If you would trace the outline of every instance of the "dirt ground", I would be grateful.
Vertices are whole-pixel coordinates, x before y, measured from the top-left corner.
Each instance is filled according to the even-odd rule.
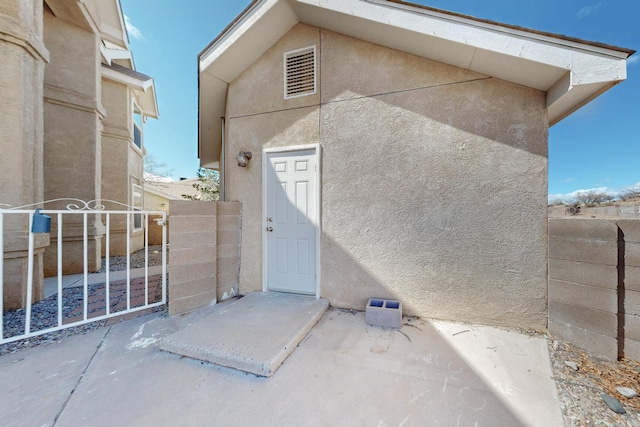
[[[625,397],[617,391],[615,387],[628,387],[640,393],[640,364],[630,360],[612,361],[598,356],[547,334],[548,338],[550,356],[566,427],[603,426],[640,427],[640,397],[629,399]],[[601,396],[604,392],[620,401],[627,414],[618,414],[614,412],[606,405]],[[566,364],[567,361],[575,363],[579,370],[575,370]]]

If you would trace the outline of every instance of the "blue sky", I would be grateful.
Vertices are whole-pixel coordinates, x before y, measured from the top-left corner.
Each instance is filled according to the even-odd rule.
[[[138,71],[154,76],[161,119],[148,121],[145,128],[145,142],[147,149],[157,161],[166,163],[174,178],[195,176],[198,167],[197,150],[197,54],[213,39],[248,5],[250,0],[121,0],[124,13],[128,19],[130,42]],[[640,183],[640,53],[635,53],[628,64],[628,79],[551,128],[549,135],[549,188],[550,198],[584,189],[602,188],[620,190]],[[640,51],[640,0],[413,0],[413,2],[481,18],[584,39]]]

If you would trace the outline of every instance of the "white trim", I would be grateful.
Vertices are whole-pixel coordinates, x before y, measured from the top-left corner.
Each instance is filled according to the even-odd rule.
[[[267,213],[267,154],[294,152],[306,150],[314,150],[316,159],[316,172],[315,176],[316,180],[316,213],[317,217],[316,232],[316,298],[320,298],[321,294],[321,227],[322,222],[321,171],[321,146],[318,142],[314,144],[290,146],[286,147],[266,148],[262,150],[262,209],[261,213],[262,221],[261,236],[262,234],[262,292],[268,292],[268,255],[267,235],[265,231],[267,226],[266,211]]]
[[[506,34],[532,40],[538,42],[548,43],[566,48],[576,49],[622,59],[626,59],[629,55],[626,53],[607,48],[564,38],[554,37],[550,35],[540,34],[534,31],[524,28],[520,29],[514,28],[496,23],[484,22],[480,20],[453,15],[425,9],[408,4],[403,4],[392,2],[385,0],[364,0],[365,2],[428,16],[452,23],[457,24],[462,24],[467,26]]]
[[[143,218],[142,213],[144,210],[144,189],[143,185],[132,182],[132,187],[131,200],[130,202],[133,209],[131,220],[132,227],[129,233],[138,232],[144,229]],[[138,189],[140,194],[140,205],[138,208],[135,203],[135,197],[136,189]],[[142,225],[138,228],[135,227],[135,217],[136,213],[140,215],[140,223]]]

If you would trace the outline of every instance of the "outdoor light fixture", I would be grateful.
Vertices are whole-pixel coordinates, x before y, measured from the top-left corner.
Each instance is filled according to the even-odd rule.
[[[246,167],[246,166],[248,162],[252,157],[252,153],[243,149],[241,149],[237,157],[238,166],[242,167]]]

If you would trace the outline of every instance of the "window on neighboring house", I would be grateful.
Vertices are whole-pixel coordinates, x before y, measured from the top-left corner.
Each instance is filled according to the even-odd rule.
[[[132,188],[132,200],[131,204],[134,211],[142,211],[143,207],[143,190],[141,186],[133,183]],[[133,213],[133,227],[134,231],[142,229],[142,213]]]
[[[134,133],[134,143],[141,151],[143,146],[142,133],[142,117],[141,113],[136,105],[134,103],[134,115],[133,113],[134,119],[133,125]]]
[[[285,78],[284,85],[285,91],[284,95],[285,99],[293,98],[308,95],[316,94],[316,73],[315,46],[309,47],[288,52],[284,54],[284,72]]]

